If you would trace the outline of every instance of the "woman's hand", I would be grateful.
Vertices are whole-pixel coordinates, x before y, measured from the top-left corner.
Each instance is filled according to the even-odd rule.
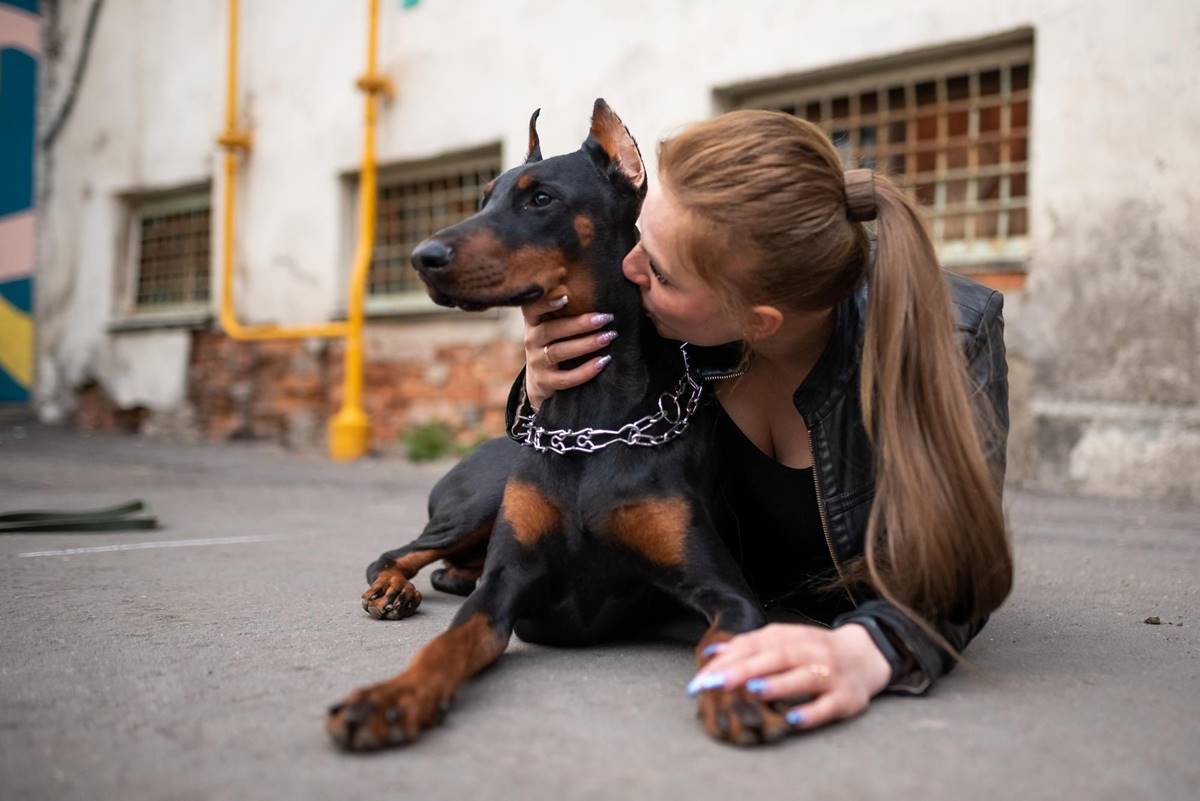
[[[705,651],[715,653],[688,686],[688,694],[694,695],[706,689],[732,688],[745,683],[747,690],[766,700],[811,697],[808,701],[792,708],[787,714],[787,721],[796,728],[808,729],[860,714],[891,679],[891,668],[862,625],[848,624],[832,630],[802,624],[773,624],[713,645]]]
[[[526,370],[525,381],[527,398],[535,409],[558,390],[575,387],[595,377],[612,359],[608,356],[594,358],[570,370],[562,370],[557,367],[559,363],[591,353],[609,344],[618,334],[614,331],[591,333],[612,321],[612,314],[592,313],[540,322],[541,315],[563,308],[569,299],[564,295],[554,299],[542,299],[521,308],[526,323],[524,341]]]

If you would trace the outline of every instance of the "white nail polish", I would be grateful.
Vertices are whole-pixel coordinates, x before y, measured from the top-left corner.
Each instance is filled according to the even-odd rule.
[[[568,297],[564,295],[564,296],[551,301],[548,305],[553,309],[559,309],[565,306],[568,302]]]

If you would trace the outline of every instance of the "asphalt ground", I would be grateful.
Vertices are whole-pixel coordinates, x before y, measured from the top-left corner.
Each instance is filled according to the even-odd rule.
[[[1018,570],[1015,592],[966,652],[978,669],[953,671],[925,697],[880,696],[860,718],[763,748],[743,749],[712,742],[703,733],[682,690],[693,669],[689,647],[669,640],[565,651],[514,642],[500,662],[463,689],[445,723],[405,749],[358,757],[336,751],[323,730],[325,708],[352,689],[397,673],[419,647],[445,628],[461,600],[416,581],[425,598],[417,615],[403,621],[373,621],[358,606],[366,562],[417,535],[425,520],[426,492],[448,465],[414,466],[392,458],[337,466],[320,457],[255,445],[185,446],[42,427],[11,420],[0,423],[0,511],[37,507],[86,508],[144,497],[164,522],[158,531],[0,535],[0,799],[83,799],[692,799],[1196,799],[1200,789],[1200,508],[1008,493]]]

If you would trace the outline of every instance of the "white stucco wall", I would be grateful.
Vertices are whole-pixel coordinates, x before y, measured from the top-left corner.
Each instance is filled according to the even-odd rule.
[[[1032,27],[1035,40],[1030,186],[1032,253],[1027,291],[1010,302],[1009,342],[1015,358],[1029,362],[1021,402],[1034,412],[1024,430],[1036,441],[1055,429],[1058,445],[1029,460],[1028,476],[1046,486],[1142,494],[1192,493],[1182,484],[1164,490],[1128,482],[1146,456],[1131,455],[1128,470],[1111,464],[1152,425],[1178,465],[1197,458],[1195,411],[1200,390],[1200,243],[1189,222],[1200,211],[1197,82],[1200,71],[1200,5],[1184,0],[1146,2],[1049,0],[984,3],[918,0],[906,4],[666,0],[658,2],[427,0],[408,12],[395,0],[383,3],[380,64],[397,83],[398,97],[380,116],[379,152],[382,163],[417,158],[500,140],[507,166],[523,156],[528,113],[540,105],[543,150],[549,154],[575,148],[584,137],[592,99],[603,95],[628,123],[652,162],[654,141],[683,123],[712,114],[714,88]],[[72,120],[54,149],[45,188],[39,271],[39,399],[47,415],[69,402],[69,388],[93,374],[118,397],[178,403],[156,372],[179,375],[180,347],[139,347],[139,370],[117,370],[120,335],[108,333],[122,192],[214,180],[214,219],[219,219],[219,152],[212,141],[222,126],[225,3],[214,0],[112,0],[106,3],[92,59]],[[240,190],[237,292],[242,319],[301,322],[324,319],[343,306],[349,253],[342,174],[355,168],[359,156],[361,100],[352,83],[362,69],[366,6],[364,2],[257,0],[243,4],[241,102],[255,138]],[[61,102],[65,65],[73,65],[86,3],[64,2],[65,46],[43,101],[52,109]],[[1121,434],[1126,406],[1138,412],[1137,433]],[[462,327],[498,324],[464,319]]]

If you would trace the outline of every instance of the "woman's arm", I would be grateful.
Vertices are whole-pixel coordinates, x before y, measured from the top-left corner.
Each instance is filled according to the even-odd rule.
[[[934,682],[955,666],[953,657],[907,616],[885,600],[875,599],[861,604],[858,608],[836,619],[834,623],[835,629],[850,624],[859,624],[868,632],[874,643],[889,663],[891,674],[884,688],[888,691],[907,694],[922,694],[928,691]],[[973,623],[953,623],[943,620],[933,622],[934,629],[960,653],[988,621],[986,617]]]

